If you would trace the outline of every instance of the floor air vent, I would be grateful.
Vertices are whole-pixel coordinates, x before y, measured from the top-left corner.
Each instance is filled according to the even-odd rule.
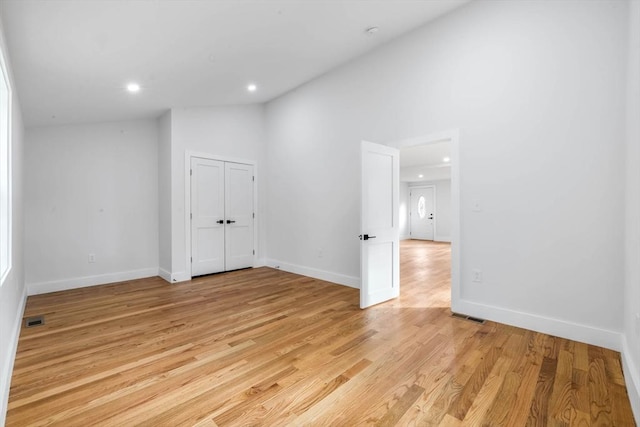
[[[44,325],[45,321],[44,322],[44,317],[45,316],[41,315],[40,316],[36,316],[27,318],[25,324],[26,327],[33,327],[37,326]]]
[[[485,320],[483,319],[478,318],[462,314],[456,313],[451,313],[452,317],[454,317],[462,319],[471,321],[476,323],[483,324],[485,323]]]

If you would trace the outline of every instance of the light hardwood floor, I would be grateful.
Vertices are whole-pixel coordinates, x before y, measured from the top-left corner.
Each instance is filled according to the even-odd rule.
[[[36,296],[28,298],[26,316],[45,314],[46,325],[22,330],[12,379],[7,425],[120,426],[334,425],[339,426],[376,425],[505,426],[634,425],[617,352],[490,322],[479,324],[449,316],[449,270],[450,248],[448,244],[408,241],[402,244],[401,298],[363,311],[358,308],[359,291],[264,267],[211,276],[176,285],[154,278]]]

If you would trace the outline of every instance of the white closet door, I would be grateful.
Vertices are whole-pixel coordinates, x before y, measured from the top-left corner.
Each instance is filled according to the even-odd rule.
[[[225,163],[225,223],[226,231],[225,258],[226,270],[233,270],[253,266],[254,250],[254,196],[253,192],[254,186],[253,165],[230,163]]]
[[[224,199],[225,187],[224,183],[225,163],[220,161],[191,157],[191,236],[192,276],[196,276],[225,271],[225,246]]]

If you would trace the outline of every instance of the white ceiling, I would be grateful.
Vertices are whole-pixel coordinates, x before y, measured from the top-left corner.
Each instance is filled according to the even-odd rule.
[[[449,141],[440,142],[409,147],[404,147],[400,149],[400,169],[413,166],[419,166],[436,167],[448,164],[443,159],[451,156],[451,142]]]
[[[400,149],[400,180],[404,182],[414,182],[430,180],[450,179],[451,171],[450,162],[445,162],[444,158],[451,158],[451,141],[441,142],[410,147],[405,147]]]
[[[1,0],[0,9],[16,84],[25,122],[27,126],[70,123],[91,122],[153,117],[169,108],[255,103],[268,101],[318,76],[339,65],[464,4],[469,0],[196,0]],[[134,96],[123,89],[129,81],[139,82],[143,90]],[[260,88],[254,93],[247,93],[246,87],[252,81]],[[374,35],[365,34],[365,28],[379,26],[379,32]]]

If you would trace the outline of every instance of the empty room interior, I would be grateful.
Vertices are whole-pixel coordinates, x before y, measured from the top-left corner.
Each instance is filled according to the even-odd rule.
[[[415,1],[167,0],[0,0],[0,425],[124,426],[355,425],[523,426],[528,425],[634,426],[640,419],[640,0],[419,0]]]

